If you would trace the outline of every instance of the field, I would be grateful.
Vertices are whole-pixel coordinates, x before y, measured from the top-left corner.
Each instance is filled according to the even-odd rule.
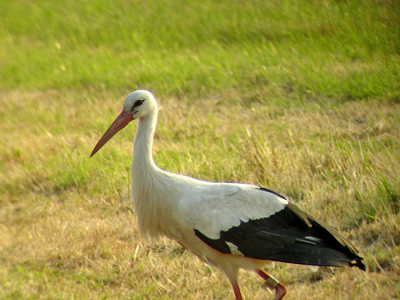
[[[283,194],[304,210],[335,227],[360,250],[368,270],[317,268],[276,263],[269,271],[287,286],[287,299],[400,299],[400,2],[393,0],[231,1],[128,1],[94,0],[50,1],[5,0],[0,3],[0,248],[0,299],[234,299],[228,280],[217,270],[209,267],[174,242],[167,239],[146,243],[140,239],[129,194],[132,147],[136,124],[129,125],[90,160],[89,155],[97,141],[121,110],[124,97],[135,89],[149,89],[156,97],[161,107],[153,152],[155,161],[162,169],[209,181],[254,183]],[[240,284],[245,299],[274,299],[272,295],[255,274],[242,272]]]

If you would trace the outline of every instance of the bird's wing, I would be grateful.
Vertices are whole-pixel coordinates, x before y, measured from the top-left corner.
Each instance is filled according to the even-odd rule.
[[[283,209],[289,203],[286,199],[279,195],[271,192],[263,193],[257,186],[237,184],[221,184],[205,183],[190,189],[184,196],[179,206],[180,213],[186,224],[200,231],[208,237],[214,239],[219,239],[222,231],[227,231],[233,227],[237,227],[243,222],[247,222],[251,219],[258,219],[267,217]]]
[[[243,256],[258,259],[310,265],[330,266],[355,265],[363,269],[365,268],[354,247],[330,226],[316,220],[289,202],[283,197],[269,190],[253,186],[231,185],[222,186],[213,188],[204,188],[203,193],[196,191],[187,205],[188,222],[198,237],[209,246],[223,253]]]

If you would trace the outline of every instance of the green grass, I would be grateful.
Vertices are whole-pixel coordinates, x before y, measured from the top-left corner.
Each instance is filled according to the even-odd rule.
[[[2,87],[6,89],[62,89],[116,89],[123,91],[137,87],[151,88],[160,94],[177,95],[204,95],[233,88],[241,93],[258,87],[263,90],[289,90],[303,96],[308,92],[347,99],[357,99],[388,94],[398,99],[399,78],[398,59],[400,49],[399,34],[399,8],[395,1],[376,2],[372,1],[284,1],[252,2],[228,1],[217,4],[213,1],[189,2],[148,1],[143,2],[88,1],[84,4],[74,0],[59,6],[55,1],[16,1],[8,3],[3,3],[0,32],[2,66],[0,76]]]
[[[91,160],[87,159],[97,140],[120,111],[124,97],[133,89],[144,88],[153,92],[162,106],[154,147],[154,159],[163,169],[205,180],[260,184],[287,196],[303,209],[337,228],[359,248],[369,269],[365,274],[353,269],[321,269],[316,273],[307,267],[277,264],[270,271],[288,287],[287,299],[394,299],[400,297],[400,215],[399,151],[400,147],[400,5],[396,1],[113,1],[1,1],[0,18],[0,204],[0,298],[9,299],[115,299],[233,299],[233,294],[228,283],[219,272],[204,265],[173,242],[165,240],[148,244],[140,241],[129,196],[133,125],[121,132]],[[241,285],[246,299],[272,297],[253,274],[242,273]]]

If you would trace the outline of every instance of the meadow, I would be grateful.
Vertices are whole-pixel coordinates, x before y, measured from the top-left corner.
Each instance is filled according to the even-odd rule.
[[[359,249],[367,267],[367,272],[346,268],[316,268],[276,263],[269,271],[287,286],[287,299],[400,299],[400,2],[393,0],[192,1],[188,0],[112,1],[5,0],[0,2],[0,280],[0,299],[234,299],[229,283],[219,271],[209,267],[175,243],[166,239],[145,243],[140,238],[129,194],[132,145],[136,125],[131,123],[90,160],[91,149],[121,110],[124,97],[134,89],[149,89],[156,97],[161,107],[153,151],[155,161],[162,169],[209,181],[252,183],[274,190],[317,218],[335,227]],[[245,299],[273,299],[272,295],[255,274],[242,272],[240,284]]]

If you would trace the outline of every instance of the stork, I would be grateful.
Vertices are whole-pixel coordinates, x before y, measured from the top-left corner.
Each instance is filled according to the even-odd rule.
[[[158,109],[156,101],[150,92],[143,90],[137,90],[128,95],[124,101],[123,110],[100,139],[91,153],[91,157],[119,131],[134,119],[139,119],[134,146],[131,183],[131,194],[141,236],[145,238],[154,238],[165,236],[176,241],[207,263],[217,267],[226,275],[232,286],[236,300],[243,300],[237,278],[239,268],[256,272],[271,290],[275,290],[275,300],[280,300],[286,295],[286,287],[275,278],[263,271],[263,267],[271,261],[308,265],[341,267],[346,265],[351,267],[355,266],[365,271],[363,258],[359,256],[356,248],[329,225],[317,220],[291,203],[284,197],[275,192],[258,186],[247,184],[205,182],[185,176],[169,173],[157,167],[153,160],[152,153],[153,138],[157,123]]]

